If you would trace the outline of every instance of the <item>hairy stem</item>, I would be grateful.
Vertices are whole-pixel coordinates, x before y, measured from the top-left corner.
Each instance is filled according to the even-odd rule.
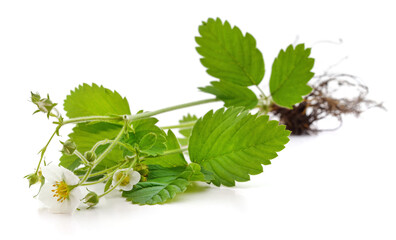
[[[90,164],[84,156],[84,155],[80,153],[76,148],[73,153],[78,157],[80,158],[80,160],[85,164],[83,165],[88,165],[86,166],[90,165]]]
[[[36,174],[38,173],[39,169],[45,153],[48,146],[52,140],[54,136],[58,133],[60,127],[58,126],[44,147],[40,150],[41,154],[39,162],[36,170],[35,173]]]
[[[188,103],[177,105],[161,109],[154,111],[141,113],[139,114],[128,116],[128,119],[132,121],[133,120],[150,117],[155,115],[171,111],[184,108],[198,105],[208,103],[219,101],[218,99],[214,98],[210,99],[208,99],[196,101]]]
[[[181,128],[179,129],[187,128],[191,128],[195,125],[196,121],[189,121],[191,122],[187,122],[176,125],[173,125],[161,127],[162,129],[166,129]]]
[[[123,116],[86,116],[88,117],[83,117],[73,118],[66,120],[65,119],[62,123],[62,125],[64,125],[72,123],[79,123],[97,121],[105,121],[103,122],[119,121],[123,120]]]
[[[119,132],[117,136],[106,149],[99,157],[95,160],[94,165],[95,166],[99,164],[112,150],[119,141],[123,135],[127,126],[127,125],[126,121],[123,127],[120,132]]]

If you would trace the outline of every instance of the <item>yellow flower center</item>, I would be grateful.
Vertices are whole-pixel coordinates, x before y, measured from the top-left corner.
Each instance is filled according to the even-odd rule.
[[[70,189],[68,185],[63,181],[58,181],[53,185],[52,186],[56,189],[50,190],[55,193],[54,194],[53,197],[57,198],[57,201],[62,203],[64,200],[68,199],[70,191]]]
[[[125,178],[121,181],[120,185],[122,186],[125,186],[129,184],[130,180],[129,173],[127,176],[126,174],[128,173],[119,172],[121,173],[118,173],[116,178],[117,182],[121,180],[122,177],[123,179],[123,177]],[[125,177],[123,176],[126,175]]]

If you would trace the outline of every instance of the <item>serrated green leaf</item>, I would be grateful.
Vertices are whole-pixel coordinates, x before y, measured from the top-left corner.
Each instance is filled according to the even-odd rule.
[[[122,126],[115,124],[104,122],[98,122],[100,123],[88,124],[78,124],[73,128],[73,132],[69,134],[69,138],[77,145],[77,150],[82,153],[83,153],[89,150],[99,141],[107,139],[114,139],[121,130]],[[123,160],[123,151],[119,147],[115,147],[101,162],[96,169],[104,169],[116,165],[119,161]],[[72,171],[78,167],[81,163],[80,159],[74,155],[70,156],[66,155],[63,155],[60,160],[60,165]],[[99,155],[107,148],[109,144],[100,146],[97,150],[95,154]]]
[[[237,107],[242,106],[248,109],[251,109],[257,106],[258,100],[256,94],[248,88],[240,86],[230,82],[221,81],[217,82],[218,81],[213,81],[210,86],[203,87],[199,88],[201,91],[215,95],[217,99],[223,100],[225,107]]]
[[[173,167],[184,166],[184,168],[187,164],[187,163],[184,157],[183,153],[174,153],[176,154],[166,155],[161,155],[154,157],[145,158],[144,163],[148,165],[159,165],[163,167],[167,167],[169,168]],[[169,129],[166,138],[166,149],[167,151],[180,149],[180,146],[178,141],[176,137],[172,131],[170,130]]]
[[[129,132],[129,137],[121,140],[123,142],[129,145],[133,148],[137,145],[142,153],[146,154],[149,156],[156,156],[162,154],[166,149],[166,134],[162,129],[155,125],[159,121],[154,118],[146,118],[144,119],[140,119],[132,122],[133,132]],[[150,146],[146,146],[145,140],[141,140],[148,134],[155,134],[156,136],[155,142]],[[132,153],[125,149],[124,155],[129,155]],[[144,144],[144,146],[139,146],[140,142]]]
[[[202,118],[198,120],[193,129],[189,144],[189,153],[191,161],[199,164],[204,169],[213,173],[215,178],[212,182],[216,185],[234,186],[236,181],[242,182],[250,180],[250,175],[258,174],[263,171],[262,164],[271,164],[270,160],[276,157],[278,152],[282,150],[285,144],[289,141],[288,136],[290,132],[286,130],[284,125],[278,125],[278,121],[269,121],[268,116],[251,115],[248,111],[243,111],[242,108],[229,108],[228,110],[220,109],[216,112],[210,111]]]
[[[239,28],[235,26],[231,28],[230,24],[225,20],[224,25],[218,17],[216,20],[210,18],[199,27],[200,37],[196,37],[196,41],[199,46],[195,49],[204,58],[201,58],[201,62],[207,69],[208,74],[223,81],[230,82],[242,86],[258,85],[262,81],[265,70],[263,57],[261,53],[256,47],[256,42],[253,36],[248,33],[244,36]]]
[[[179,141],[182,146],[184,146],[188,145],[188,140],[190,136],[192,131],[192,127],[190,128],[188,128],[180,129],[179,132],[181,134],[185,137],[183,138],[179,138]],[[178,122],[181,124],[193,122],[197,120],[198,119],[197,116],[189,114],[185,116]]]
[[[281,106],[291,109],[293,105],[302,101],[303,97],[311,92],[312,88],[307,85],[308,81],[315,75],[311,71],[314,65],[314,59],[309,57],[311,50],[310,48],[305,48],[304,44],[298,44],[295,48],[290,44],[285,51],[281,50],[274,62],[272,66],[272,71],[269,84],[271,95],[275,103]]]
[[[85,84],[81,85],[73,91],[67,96],[64,102],[64,108],[68,117],[72,118],[88,116],[106,116],[117,115],[130,114],[130,110],[128,102],[126,99],[121,97],[118,92],[114,91],[114,92],[102,86],[99,86],[95,84],[90,85],[83,83]]]
[[[180,176],[184,171],[186,167],[166,168],[156,165],[149,165],[149,171],[148,180],[145,182],[140,182],[134,186],[134,188],[130,191],[124,191],[122,194],[123,197],[127,198],[127,200],[137,204],[148,204],[150,205],[163,203],[175,197],[177,193],[181,193],[185,191],[190,183],[188,180]]]

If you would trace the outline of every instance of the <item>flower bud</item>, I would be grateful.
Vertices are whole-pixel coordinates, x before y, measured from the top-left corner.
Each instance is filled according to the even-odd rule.
[[[95,153],[91,151],[88,151],[84,153],[84,156],[88,162],[94,162],[96,159],[96,155]]]
[[[24,177],[29,181],[29,187],[30,187],[35,184],[39,182],[40,180],[39,176],[35,173],[31,173],[33,174],[30,174]]]
[[[98,195],[94,192],[90,191],[84,198],[83,200],[86,200],[83,202],[89,206],[88,208],[94,207],[94,206],[98,204],[99,200],[99,199]]]
[[[141,164],[136,164],[133,169],[136,171],[138,171],[141,175],[142,176],[147,176],[149,172],[147,165],[145,164],[139,163]]]
[[[69,139],[68,141],[67,139],[67,141],[63,143],[64,142],[60,142],[63,144],[63,148],[61,152],[67,155],[72,155],[76,149],[77,148],[75,143]]]
[[[50,99],[48,94],[47,97],[48,98],[41,98],[39,94],[31,92],[31,100],[38,108],[38,110],[33,113],[42,112],[47,113],[47,117],[49,117],[52,110],[57,104],[58,103],[53,103]]]
[[[32,92],[31,93],[31,99],[32,103],[37,104],[40,100],[41,98],[39,94],[37,92],[36,94]]]

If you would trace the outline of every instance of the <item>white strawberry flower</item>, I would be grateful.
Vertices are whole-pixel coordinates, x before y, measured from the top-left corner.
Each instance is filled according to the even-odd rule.
[[[140,173],[136,171],[125,169],[120,169],[116,171],[113,176],[113,182],[114,186],[116,184],[124,177],[124,178],[117,187],[119,189],[124,191],[128,191],[132,190],[133,186],[137,184],[140,181],[141,177]]]
[[[51,212],[56,213],[73,213],[79,205],[80,201],[84,196],[84,194],[81,187],[74,187],[79,183],[79,179],[74,173],[69,170],[65,168],[54,165],[49,165],[42,168],[42,173],[45,179],[45,183],[42,188],[39,195],[39,200],[45,204]]]

